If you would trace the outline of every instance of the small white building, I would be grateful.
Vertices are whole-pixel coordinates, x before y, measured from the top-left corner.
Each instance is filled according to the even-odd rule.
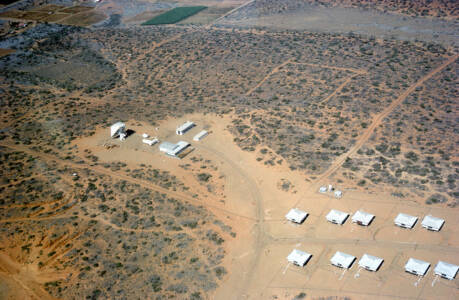
[[[112,138],[120,138],[120,140],[124,140],[125,139],[127,135],[126,130],[126,125],[122,122],[117,122],[110,127],[110,133]]]
[[[156,138],[153,139],[142,139],[142,142],[149,145],[150,146],[154,145],[160,141]]]
[[[350,215],[347,213],[332,209],[326,216],[326,218],[328,221],[333,223],[336,224],[342,225],[348,217]]]
[[[322,186],[319,188],[319,192],[322,193],[326,193],[327,191],[327,187],[326,186]]]
[[[199,141],[201,140],[209,134],[206,130],[203,130],[201,131],[193,137],[194,142],[195,141]]]
[[[195,126],[195,124],[193,122],[189,121],[187,121],[176,129],[176,134],[178,135],[182,135],[186,133],[189,130]]]
[[[287,259],[289,262],[302,267],[308,262],[312,255],[308,253],[295,249],[288,255]]]
[[[341,198],[343,194],[342,191],[338,190],[334,191],[334,196],[337,198]]]
[[[292,222],[300,224],[305,220],[308,215],[308,213],[304,211],[300,210],[296,208],[293,208],[285,215],[286,219]]]
[[[442,227],[445,221],[443,219],[431,216],[432,215],[428,215],[426,216],[425,216],[421,224],[422,226],[423,227],[429,230],[435,231],[439,231]]]
[[[455,277],[459,269],[459,266],[441,261],[439,261],[436,266],[434,270],[435,274],[441,276],[441,277],[449,280],[453,280]]]
[[[352,217],[352,221],[353,223],[357,223],[358,225],[367,226],[369,225],[374,218],[375,216],[372,214],[365,212],[361,210],[357,210]]]
[[[177,144],[166,142],[161,143],[159,147],[160,151],[165,153],[170,156],[177,157],[177,155],[190,146],[190,144],[186,142],[182,141],[179,141]]]
[[[353,256],[339,251],[337,251],[331,259],[331,264],[341,268],[345,268],[347,269],[351,267],[356,257]]]
[[[394,220],[395,225],[399,226],[400,227],[411,229],[414,226],[418,219],[418,217],[413,216],[402,213],[399,213],[395,219]]]
[[[359,261],[359,266],[366,269],[366,270],[373,271],[377,271],[383,262],[384,260],[381,258],[367,254],[364,254],[360,260]]]
[[[405,271],[412,274],[420,276],[424,276],[429,268],[430,267],[430,263],[424,261],[411,258],[409,258],[409,259],[405,266]]]

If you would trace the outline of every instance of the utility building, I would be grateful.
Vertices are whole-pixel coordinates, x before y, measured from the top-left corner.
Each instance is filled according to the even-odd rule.
[[[412,274],[419,276],[424,276],[429,268],[430,267],[430,263],[412,258],[409,258],[409,259],[405,266],[405,271]]]
[[[374,256],[366,254],[365,253],[359,261],[359,266],[366,269],[366,270],[373,271],[373,272],[377,271],[383,262],[384,260],[381,258]]]
[[[418,217],[413,216],[402,213],[401,213],[397,215],[397,216],[394,220],[395,225],[400,226],[398,227],[406,228],[410,229],[413,228],[418,219]]]
[[[176,129],[176,134],[179,135],[183,135],[188,131],[196,125],[193,122],[189,121],[187,121]]]
[[[436,266],[434,270],[435,274],[441,276],[441,277],[449,280],[453,280],[455,277],[459,269],[459,266],[441,261],[439,261]]]
[[[308,262],[312,255],[308,253],[295,249],[288,255],[287,259],[289,262],[302,267]]]
[[[165,153],[170,156],[174,157],[178,157],[176,156],[191,145],[190,144],[186,142],[182,141],[180,141],[176,144],[168,142],[164,142],[159,145],[159,147],[160,151]]]
[[[347,269],[351,267],[356,257],[353,256],[339,251],[337,251],[331,259],[331,264],[341,268],[345,268]]]
[[[326,216],[326,218],[328,221],[333,223],[336,224],[342,225],[348,217],[350,215],[347,213],[332,209]]]
[[[375,216],[369,213],[359,210],[360,211],[355,212],[353,216],[352,217],[352,221],[353,223],[357,223],[358,225],[367,226],[371,223]]]
[[[308,213],[303,211],[296,208],[292,208],[286,215],[286,219],[292,222],[300,224],[305,220],[308,214]]]
[[[435,231],[439,231],[442,227],[445,221],[443,219],[431,216],[432,215],[428,215],[426,216],[425,216],[421,224],[422,226],[423,227],[429,230]]]
[[[208,135],[208,132],[206,130],[202,130],[202,131],[195,135],[193,138],[194,141],[199,141],[201,140]]]
[[[110,127],[110,133],[112,138],[118,138],[118,136],[120,140],[124,140],[125,139],[127,135],[126,130],[126,125],[122,122],[117,122]]]

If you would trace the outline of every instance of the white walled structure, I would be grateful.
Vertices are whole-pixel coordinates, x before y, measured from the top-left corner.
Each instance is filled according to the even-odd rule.
[[[331,264],[341,268],[346,268],[346,269],[350,268],[356,257],[353,256],[339,251],[337,251],[331,259]]]
[[[116,138],[119,137],[121,141],[125,139],[127,135],[126,130],[126,125],[122,122],[117,122],[110,127],[110,133],[112,138]]]
[[[165,153],[170,156],[177,157],[177,155],[189,146],[190,146],[190,144],[186,142],[182,141],[179,141],[177,144],[166,142],[161,143],[159,147],[160,151]]]
[[[206,130],[202,130],[202,131],[195,135],[193,138],[194,141],[199,141],[201,140],[209,134]]]
[[[401,213],[397,215],[397,216],[394,220],[395,225],[399,226],[400,227],[411,229],[414,226],[418,219],[418,217],[413,216],[402,213]]]
[[[289,262],[302,267],[308,262],[312,255],[308,253],[295,249],[288,255],[287,259]]]
[[[187,121],[176,129],[176,134],[178,135],[182,135],[186,133],[189,130],[195,126],[195,124],[193,122],[189,121]]]
[[[441,276],[441,277],[449,280],[453,280],[455,277],[459,269],[459,266],[441,261],[439,261],[436,266],[434,270],[435,274]]]
[[[418,276],[424,276],[430,266],[430,263],[412,258],[409,258],[409,259],[405,266],[405,271]]]
[[[292,208],[286,215],[286,219],[295,223],[301,224],[306,218],[308,214],[308,213],[303,211],[296,208]]]
[[[429,230],[435,231],[439,231],[442,227],[445,221],[443,219],[431,216],[432,215],[428,215],[426,216],[425,216],[421,224],[422,226],[423,227]]]
[[[360,224],[358,225],[368,226],[374,218],[375,216],[369,213],[359,210],[360,211],[356,211],[352,217],[352,222],[355,223]]]
[[[151,146],[159,142],[160,141],[156,138],[155,138],[151,140],[147,139],[142,139],[142,142],[149,145],[150,146]]]
[[[384,260],[381,258],[367,254],[364,254],[360,260],[359,261],[359,266],[366,269],[366,270],[373,271],[373,272],[377,271],[383,262]]]
[[[326,216],[326,218],[328,221],[333,223],[336,224],[342,225],[348,217],[350,215],[347,213],[332,209]]]

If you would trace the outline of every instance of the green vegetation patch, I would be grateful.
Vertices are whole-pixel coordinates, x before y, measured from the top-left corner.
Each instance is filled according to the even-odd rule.
[[[177,7],[164,13],[157,16],[141,24],[144,25],[153,25],[168,24],[172,24],[176,23],[193,15],[207,8],[206,6],[193,6],[191,7]]]

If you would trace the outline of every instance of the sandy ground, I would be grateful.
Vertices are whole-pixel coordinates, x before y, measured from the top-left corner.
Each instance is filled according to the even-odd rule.
[[[380,299],[405,298],[432,299],[453,299],[459,296],[458,288],[459,280],[436,279],[432,270],[439,259],[458,264],[459,242],[459,222],[457,209],[442,207],[423,206],[409,199],[402,200],[386,195],[365,194],[348,187],[338,187],[344,191],[344,197],[336,200],[331,193],[321,194],[305,180],[305,176],[299,172],[289,170],[286,166],[269,167],[257,162],[255,154],[241,151],[232,141],[233,136],[225,129],[231,119],[212,115],[192,114],[179,119],[170,119],[162,122],[156,127],[144,125],[134,121],[128,121],[127,126],[136,132],[125,141],[110,140],[107,128],[100,128],[93,137],[75,141],[80,151],[87,148],[103,162],[122,161],[133,167],[142,163],[170,172],[175,175],[195,192],[200,194],[214,214],[231,226],[237,234],[235,241],[228,245],[224,265],[230,272],[214,295],[216,299],[290,299],[304,291],[309,297],[330,296],[348,296],[354,299],[376,298]],[[201,156],[212,161],[224,176],[224,201],[206,193],[198,184],[195,177],[178,165],[189,163],[192,156]],[[337,250],[357,256],[357,260],[365,253],[382,257],[384,263],[378,272],[360,271],[356,262],[347,272],[332,266],[328,261]],[[141,134],[145,132],[157,137],[162,141],[176,142],[182,140],[189,141],[196,150],[182,160],[167,157],[159,152],[158,145],[150,147],[141,143]],[[359,209],[375,214],[376,218],[367,228],[351,223],[350,218],[342,226],[329,223],[325,218],[330,209],[338,209],[352,214]],[[427,275],[416,284],[418,277],[405,273],[403,267],[410,256],[433,264]],[[286,257],[294,247],[310,253],[314,256],[304,268],[287,265]],[[394,226],[393,220],[400,211],[421,218],[412,230],[402,229]],[[446,219],[446,223],[440,232],[430,232],[420,226],[421,219],[428,214]],[[295,225],[284,220],[284,215],[293,206],[307,211],[310,215],[302,225]],[[198,125],[183,136],[176,136],[175,127],[187,120],[193,121]],[[200,142],[193,142],[192,137],[204,127],[212,133]],[[279,190],[278,183],[283,179],[288,179],[294,187],[289,191]],[[103,147],[105,143],[119,144],[119,147],[108,150]]]

